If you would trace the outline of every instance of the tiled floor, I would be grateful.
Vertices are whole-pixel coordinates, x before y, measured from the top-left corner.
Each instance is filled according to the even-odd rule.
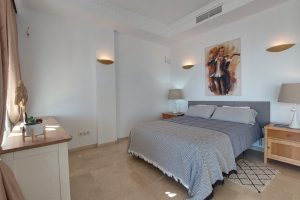
[[[70,164],[70,172],[71,192],[72,200],[158,200],[168,199],[181,200],[187,198],[187,192],[184,187],[179,184],[172,179],[165,176],[157,169],[137,158],[132,157],[126,153],[127,145],[127,141],[123,140],[122,142],[102,147],[74,152],[69,154]],[[214,199],[219,200],[250,200],[254,199],[275,200],[300,200],[300,167],[298,167],[273,161],[268,164],[281,172],[261,194],[256,193],[240,186],[229,181],[225,181],[224,186],[217,186],[214,191]],[[262,162],[263,158],[263,154],[253,151],[246,151],[245,158],[250,161],[258,161]],[[175,197],[169,197],[166,193],[167,191],[169,195]]]

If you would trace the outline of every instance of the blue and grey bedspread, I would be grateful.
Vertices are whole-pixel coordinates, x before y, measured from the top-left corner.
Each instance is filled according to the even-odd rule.
[[[184,116],[166,120],[162,120],[144,123],[138,125],[131,130],[128,148],[128,152],[143,159],[157,167],[164,173],[178,181],[188,189],[190,200],[201,200],[209,197],[212,193],[213,189],[212,185],[219,181],[223,180],[223,173],[227,174],[236,169],[235,156],[229,135],[222,132],[230,128],[218,129],[220,128],[205,127],[205,122],[208,125],[218,127],[219,121],[211,123],[211,120],[200,122],[201,126],[196,121],[202,118],[194,119]]]
[[[262,137],[261,126],[257,123],[254,125],[232,122],[201,118],[197,117],[181,116],[183,117],[179,117],[168,119],[166,120],[172,122],[179,124],[204,128],[221,132],[227,135],[231,142],[233,149],[235,157],[239,156],[243,152],[259,139]]]

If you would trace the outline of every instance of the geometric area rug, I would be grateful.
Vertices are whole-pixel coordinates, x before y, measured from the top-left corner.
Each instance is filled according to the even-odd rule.
[[[254,191],[260,193],[266,188],[279,172],[279,170],[275,170],[271,168],[264,165],[264,163],[256,163],[250,162],[244,159],[239,159],[237,162],[237,174],[231,174],[228,178],[228,180]]]

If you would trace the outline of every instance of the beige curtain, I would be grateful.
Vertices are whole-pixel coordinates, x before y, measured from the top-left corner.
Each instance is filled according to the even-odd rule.
[[[8,70],[9,60],[8,51],[9,53],[7,38],[8,38],[7,31],[7,7],[8,5],[7,0],[1,0],[0,3],[0,62],[0,68],[1,66],[0,73],[0,145],[2,144],[5,122],[6,104],[7,90]]]
[[[23,195],[19,186],[15,180],[15,177],[13,173],[8,167],[6,164],[4,164],[0,159],[0,200],[25,200],[24,196]],[[0,0],[2,1],[4,0]]]
[[[7,25],[8,49],[9,61],[8,59],[9,65],[8,75],[7,96],[7,111],[10,121],[14,124],[16,124],[19,120],[20,114],[18,106],[15,105],[15,90],[17,85],[21,79],[18,48],[18,36],[17,32],[16,15],[13,5],[12,0],[5,0],[3,1],[7,1]]]
[[[15,83],[20,77],[19,63],[18,59],[17,44],[16,24],[15,13],[12,2],[11,0],[0,0],[0,68],[0,133],[0,145],[2,144],[5,120],[6,104],[8,101],[12,101],[11,92],[14,93],[15,88],[13,88]],[[15,178],[13,173],[0,159],[0,200],[25,200]],[[12,120],[17,119],[13,116],[18,115],[15,111],[10,102],[9,112]],[[7,87],[10,80],[13,83],[12,86]],[[9,88],[10,93],[7,93]]]

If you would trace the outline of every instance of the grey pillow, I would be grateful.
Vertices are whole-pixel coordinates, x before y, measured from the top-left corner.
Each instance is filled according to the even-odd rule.
[[[255,119],[257,115],[257,112],[253,109],[248,108],[230,107],[217,107],[211,119],[215,119],[219,120],[235,122],[240,123],[249,124],[254,125],[256,121]]]
[[[250,107],[248,106],[221,106],[224,107],[228,107],[239,108],[250,109]]]
[[[185,114],[186,116],[199,117],[209,119],[212,115],[217,107],[216,105],[197,105],[193,106],[190,106],[188,110]]]

